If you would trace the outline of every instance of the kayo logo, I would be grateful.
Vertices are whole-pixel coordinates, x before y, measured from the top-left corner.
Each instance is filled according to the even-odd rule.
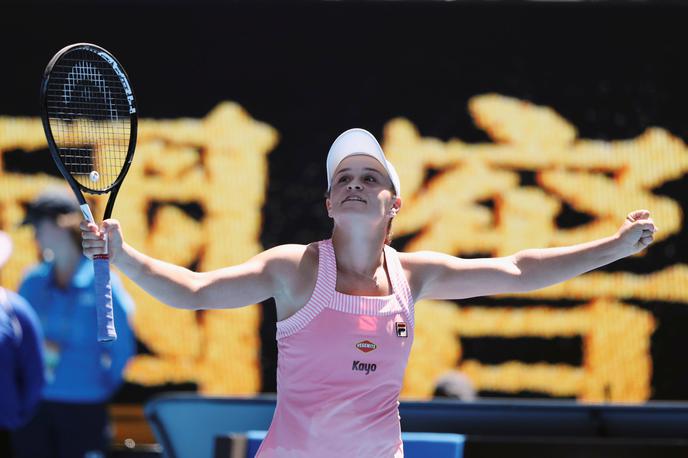
[[[367,376],[370,372],[375,372],[377,367],[378,366],[374,363],[364,363],[360,361],[353,361],[352,370],[355,371],[364,371]]]
[[[355,345],[357,349],[365,353],[371,352],[377,348],[376,344],[368,340],[364,340],[359,342]]]

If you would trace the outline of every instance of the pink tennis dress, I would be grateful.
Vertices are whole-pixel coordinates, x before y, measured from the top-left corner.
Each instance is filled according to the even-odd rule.
[[[404,373],[413,339],[413,303],[411,293],[396,252],[393,248],[385,245],[384,252],[393,294],[386,296],[352,296],[336,292],[336,260],[331,240],[319,241],[319,262],[317,282],[313,293],[307,304],[291,317],[277,323],[278,360],[277,381],[277,405],[270,428],[256,456],[263,458],[403,458],[398,400]]]

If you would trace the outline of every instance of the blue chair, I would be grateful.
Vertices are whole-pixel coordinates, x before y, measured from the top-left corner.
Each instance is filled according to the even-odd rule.
[[[464,449],[465,440],[465,436],[459,434],[449,433],[433,433],[411,432],[402,432],[402,439],[404,442],[404,454],[405,458],[462,458]]]
[[[272,420],[275,407],[275,397],[238,399],[234,398],[229,399],[207,398],[195,395],[179,394],[175,395],[162,395],[147,403],[144,408],[145,416],[151,426],[157,441],[162,445],[164,458],[212,458],[215,437],[231,433],[243,433],[249,430],[267,430]]]

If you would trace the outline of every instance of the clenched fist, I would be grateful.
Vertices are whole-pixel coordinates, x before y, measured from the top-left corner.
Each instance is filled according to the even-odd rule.
[[[624,222],[616,234],[620,242],[627,250],[629,255],[634,254],[644,249],[654,241],[654,233],[658,230],[653,221],[648,210],[637,210],[628,214]]]

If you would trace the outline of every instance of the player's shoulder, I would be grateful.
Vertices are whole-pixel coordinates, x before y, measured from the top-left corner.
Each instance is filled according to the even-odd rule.
[[[445,265],[450,256],[443,253],[432,251],[419,251],[415,252],[398,252],[399,260],[406,276],[414,298],[419,299],[427,281],[435,276],[441,266]]]
[[[313,254],[317,254],[317,243],[311,243],[306,245],[302,244],[284,244],[275,246],[264,251],[261,256],[266,259],[275,260],[300,260],[305,256],[312,256]]]
[[[280,285],[275,297],[278,307],[285,306],[285,304],[304,303],[314,286],[318,270],[318,242],[305,245],[290,244],[277,246],[264,252],[268,257],[265,263],[265,272],[274,280],[275,284]],[[302,302],[301,295],[305,298]]]
[[[314,242],[306,245],[300,244],[286,244],[273,247],[263,252],[261,256],[268,266],[278,269],[296,269],[301,270],[305,267],[315,264],[317,265],[318,253],[318,243]]]
[[[398,254],[401,265],[406,274],[409,281],[417,285],[421,285],[429,278],[435,275],[451,263],[459,259],[440,252],[425,250],[427,251],[421,251],[405,253],[401,252]]]
[[[403,267],[408,269],[419,268],[440,262],[444,260],[449,256],[447,254],[431,251],[419,251],[415,252],[396,252]]]

